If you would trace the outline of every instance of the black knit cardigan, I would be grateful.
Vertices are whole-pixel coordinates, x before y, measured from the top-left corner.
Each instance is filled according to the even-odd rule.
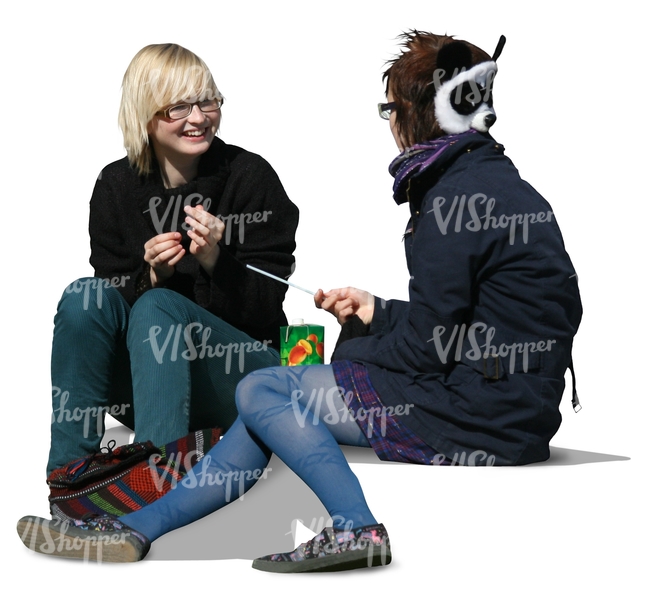
[[[155,161],[152,173],[146,176],[138,175],[125,158],[106,166],[97,180],[90,204],[91,263],[96,277],[109,278],[131,305],[143,291],[150,288],[148,265],[144,261],[144,244],[156,234],[173,231],[181,232],[187,252],[164,287],[180,293],[255,339],[271,341],[271,346],[278,349],[279,327],[287,322],[282,307],[287,286],[245,268],[250,264],[283,278],[290,276],[294,266],[295,234],[298,222],[298,209],[288,198],[276,173],[263,158],[215,138],[210,148],[201,158],[197,177],[188,184],[171,189],[164,189],[158,165]],[[200,203],[208,211],[225,222],[226,230],[220,244],[221,252],[211,278],[189,252],[183,207],[188,204],[195,206]]]

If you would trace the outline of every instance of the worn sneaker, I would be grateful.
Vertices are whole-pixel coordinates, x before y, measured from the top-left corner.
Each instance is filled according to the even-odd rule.
[[[36,552],[55,556],[101,562],[135,562],[143,559],[149,551],[150,543],[145,536],[123,524],[115,518],[110,516],[94,517],[83,520],[71,520],[67,521],[58,519],[49,520],[27,515],[18,521],[17,530],[25,546]]]
[[[310,572],[331,572],[386,565],[391,562],[390,542],[385,528],[381,523],[350,530],[327,527],[311,540],[298,546],[293,552],[269,555],[254,560],[252,566],[257,569],[272,572],[287,573]]]

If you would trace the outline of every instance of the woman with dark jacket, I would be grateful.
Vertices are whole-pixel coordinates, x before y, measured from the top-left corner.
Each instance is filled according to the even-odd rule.
[[[399,205],[407,202],[412,214],[404,236],[410,274],[409,301],[384,301],[354,287],[316,292],[316,305],[334,314],[343,326],[331,366],[285,367],[258,370],[239,383],[237,394],[239,417],[228,434],[177,488],[149,507],[117,519],[106,517],[69,525],[26,518],[18,525],[84,542],[101,532],[121,532],[125,542],[112,548],[114,560],[138,560],[146,554],[150,541],[225,505],[236,495],[226,486],[226,475],[240,474],[238,495],[254,483],[273,451],[313,489],[332,517],[332,525],[293,552],[267,555],[254,561],[253,567],[276,572],[339,570],[387,564],[391,557],[388,535],[372,514],[338,444],[371,446],[381,459],[426,464],[515,465],[548,459],[548,444],[559,425],[565,371],[571,364],[571,344],[582,314],[577,279],[549,204],[521,179],[501,146],[487,132],[496,119],[492,104],[492,84],[503,37],[493,57],[467,42],[415,31],[405,35],[405,50],[386,70],[387,102],[380,105],[380,115],[388,120],[401,154],[389,167],[395,177],[394,196]]]
[[[236,419],[235,388],[241,378],[255,369],[279,364],[279,327],[287,323],[282,308],[286,287],[246,268],[247,263],[286,278],[293,271],[298,210],[287,196],[274,170],[263,158],[215,138],[220,122],[223,99],[205,63],[189,50],[174,44],[148,45],[134,57],[124,76],[119,119],[128,156],[105,167],[97,179],[90,204],[91,263],[96,276],[77,280],[65,289],[55,318],[52,359],[53,413],[48,473],[70,461],[99,450],[106,411],[135,431],[135,440],[164,445],[192,431],[219,426],[226,431]]]

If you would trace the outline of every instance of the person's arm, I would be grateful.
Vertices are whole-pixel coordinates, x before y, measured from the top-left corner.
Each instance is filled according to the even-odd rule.
[[[225,226],[219,244],[219,254],[211,275],[211,305],[224,320],[243,326],[267,326],[275,321],[282,312],[282,305],[287,287],[283,284],[246,268],[249,264],[282,278],[288,278],[293,271],[294,265],[295,234],[298,222],[298,209],[288,198],[277,175],[268,163],[259,156],[244,152],[233,167],[223,199],[232,203],[231,211],[220,214]]]
[[[91,251],[90,263],[94,269],[95,277],[106,279],[112,286],[116,287],[131,305],[136,299],[136,287],[145,273],[149,273],[149,268],[143,259],[144,245],[141,254],[133,252],[126,234],[128,226],[122,207],[105,170],[96,181],[90,204],[89,230]]]
[[[205,210],[203,206],[199,204],[195,207],[187,206],[183,209],[186,214],[186,223],[191,227],[188,231],[188,235],[191,240],[190,247],[190,254],[194,256],[206,274],[211,277],[214,271],[215,266],[221,251],[219,243],[222,239],[225,226],[222,220]]]
[[[186,253],[185,249],[181,245],[181,241],[182,235],[178,232],[171,232],[160,234],[153,237],[144,244],[144,260],[149,266],[149,272],[148,277],[151,287],[162,287],[166,282],[174,273],[176,264],[181,260]],[[142,279],[146,279],[146,275]]]
[[[344,342],[352,339],[375,334],[388,334],[403,315],[408,313],[408,302],[397,300],[384,300],[366,291],[351,287],[333,289],[326,292],[319,288],[314,297],[316,307],[327,311],[334,315],[341,326],[341,330],[334,350]]]
[[[400,372],[408,371],[429,373],[444,372],[449,363],[453,363],[456,345],[463,322],[471,311],[476,268],[480,258],[476,254],[482,251],[481,241],[486,240],[486,234],[468,232],[441,234],[434,215],[430,213],[421,217],[413,240],[411,266],[412,276],[409,288],[409,302],[386,302],[386,306],[375,305],[372,323],[377,325],[378,333],[362,339],[354,339],[341,344],[332,358],[366,361],[387,369]]]

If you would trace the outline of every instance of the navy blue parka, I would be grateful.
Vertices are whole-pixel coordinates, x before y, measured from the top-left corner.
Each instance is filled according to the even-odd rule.
[[[549,204],[525,181],[494,139],[486,134],[472,134],[460,137],[430,168],[410,180],[408,198],[411,215],[404,241],[410,275],[409,302],[377,298],[369,336],[347,340],[338,346],[332,359],[347,359],[366,365],[371,382],[385,406],[411,405],[408,413],[396,418],[447,459],[470,457],[502,465],[527,464],[549,458],[549,442],[561,424],[559,405],[565,386],[564,375],[571,362],[571,345],[582,315],[576,272],[564,247],[561,234]]]

